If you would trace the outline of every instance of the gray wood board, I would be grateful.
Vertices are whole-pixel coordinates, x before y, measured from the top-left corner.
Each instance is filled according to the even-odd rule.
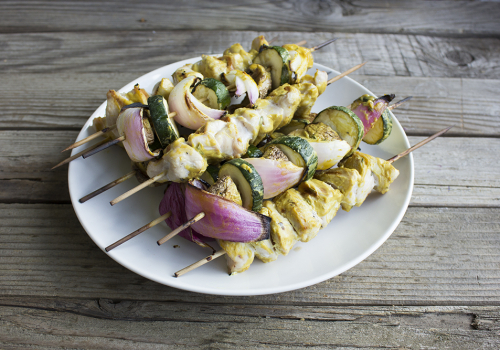
[[[138,76],[164,65],[205,54],[220,54],[231,45],[238,42],[248,50],[252,40],[261,32],[191,31],[132,31],[93,32],[30,33],[24,34],[0,34],[0,70],[4,73],[45,73],[132,72]],[[444,38],[418,35],[396,34],[353,34],[341,32],[329,33],[321,32],[312,33],[284,32],[264,33],[268,39],[279,37],[275,44],[279,45],[307,40],[307,46],[311,47],[334,37],[339,40],[314,53],[315,61],[339,71],[344,71],[364,61],[370,62],[358,72],[366,75],[389,76],[466,77],[490,79],[498,79],[500,75],[500,38]]]
[[[185,2],[174,1],[168,2],[158,0],[145,2],[129,1],[82,2],[74,1],[1,1],[0,6],[0,13],[2,13],[0,32],[80,31],[104,31],[113,29],[130,30],[208,30],[307,31],[311,32],[320,31],[334,32],[338,31],[396,33],[431,33],[437,35],[500,35],[500,28],[498,20],[499,3],[491,1],[368,1],[323,1],[315,0],[303,1],[299,0],[287,1],[213,1],[209,2],[200,0]]]
[[[416,194],[412,199],[411,205],[438,206],[498,206],[500,202],[500,180],[498,175],[500,171],[494,150],[500,149],[500,139],[493,138],[464,138],[442,137],[414,152]],[[73,131],[62,131],[6,130],[0,132],[0,147],[3,151],[0,155],[0,202],[37,202],[52,203],[69,202],[69,196],[67,188],[67,165],[51,170],[53,166],[69,156],[69,152],[62,153],[60,151],[76,140],[77,133]],[[411,145],[421,141],[424,137],[410,137]],[[106,184],[98,183],[96,189]],[[85,162],[80,158],[74,161]]]
[[[498,98],[500,90],[500,80],[420,77],[363,75],[354,74],[350,76],[377,95],[388,93],[396,93],[396,100],[413,95],[413,99],[393,111],[408,135],[430,135],[450,125],[456,125],[447,135],[479,136],[496,137],[500,136],[500,110]],[[141,74],[133,72],[124,73],[58,73],[0,74],[0,79],[4,82],[0,86],[0,93],[3,97],[0,101],[0,107],[3,112],[0,121],[0,128],[28,129],[32,128],[65,129],[71,128],[75,130],[80,129],[97,107],[105,101],[106,92],[110,89],[118,89],[137,78]]]
[[[355,267],[334,278],[310,287],[291,292],[266,296],[242,297],[204,296],[167,287],[148,280],[125,269],[110,258],[95,245],[83,230],[70,205],[64,204],[0,204],[0,246],[0,296],[26,296],[127,299],[216,303],[300,305],[500,305],[500,271],[497,267],[500,251],[500,213],[498,208],[409,208],[404,218],[390,238],[373,254]],[[180,249],[190,249],[188,243]],[[169,246],[155,249],[175,249]],[[220,274],[226,274],[225,269],[221,268]],[[213,268],[208,264],[202,268]]]
[[[333,348],[352,349],[468,349],[499,348],[500,342],[497,333],[500,328],[498,307],[318,307],[299,306],[292,309],[288,306],[250,305],[207,305],[172,302],[153,302],[73,299],[36,299],[1,298],[0,305],[0,346],[4,349],[34,346],[38,349],[70,348],[101,349],[238,349],[259,348],[282,349],[300,348],[317,349]]]

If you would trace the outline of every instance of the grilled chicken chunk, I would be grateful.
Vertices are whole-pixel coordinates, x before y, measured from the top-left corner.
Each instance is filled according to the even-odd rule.
[[[304,199],[316,212],[321,219],[322,223],[322,228],[326,227],[336,214],[339,208],[343,196],[340,190],[334,189],[324,182],[316,179],[312,179],[299,184],[298,190]]]
[[[147,175],[151,178],[165,171],[167,173],[156,182],[165,182],[169,181],[176,182],[184,182],[197,177],[201,176],[206,169],[207,163],[204,157],[192,147],[185,142],[183,138],[179,138],[171,144],[165,149],[163,157],[161,159],[149,162],[147,168]]]
[[[277,196],[274,200],[276,207],[282,216],[289,220],[296,232],[301,242],[307,242],[316,236],[322,225],[321,219],[313,209],[305,200],[298,191],[292,188]]]

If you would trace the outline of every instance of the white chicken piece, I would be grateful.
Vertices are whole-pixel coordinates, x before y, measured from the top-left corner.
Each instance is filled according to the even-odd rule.
[[[147,99],[149,98],[149,94],[137,84],[132,90],[126,93],[121,93],[114,90],[109,90],[107,94],[107,102],[105,116],[104,118],[99,117],[94,119],[93,124],[94,128],[99,131],[105,128],[115,126],[121,110],[124,106],[134,103],[138,103],[147,104]],[[108,132],[106,135],[109,139],[115,139],[120,136],[117,130],[115,129]]]
[[[163,156],[161,159],[149,162],[147,168],[147,175],[151,178],[160,174],[166,172],[157,182],[165,182],[169,181],[176,182],[185,182],[191,179],[201,176],[206,169],[207,163],[204,157],[192,147],[186,143],[183,138],[179,138],[167,147]]]
[[[177,69],[172,75],[173,80],[173,84],[176,85],[180,82],[188,77],[193,76],[202,79],[205,77],[200,73],[192,69],[193,65],[194,64],[187,64]]]
[[[391,165],[388,161],[359,152],[355,152],[349,158],[339,163],[339,168],[331,169],[316,173],[315,178],[328,183],[342,192],[343,196],[342,203],[342,207],[345,211],[349,211],[354,206],[360,206],[373,189],[381,193],[387,193],[389,186],[397,177],[400,172]]]
[[[209,162],[215,162],[242,156],[247,150],[250,143],[258,143],[267,133],[275,130],[282,125],[284,120],[290,120],[298,103],[297,98],[300,94],[298,90],[288,85],[274,95],[258,100],[255,109],[243,108],[237,109],[234,114],[224,117],[224,120],[207,122],[205,126],[189,136],[188,143],[206,157]]]

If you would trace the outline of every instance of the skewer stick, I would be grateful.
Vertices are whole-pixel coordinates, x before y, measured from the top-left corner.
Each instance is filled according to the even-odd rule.
[[[177,228],[161,239],[157,241],[158,246],[163,244],[182,231],[198,221],[205,217],[205,213],[201,212],[191,219]]]
[[[108,127],[101,130],[71,145],[62,151],[63,152],[73,149],[82,145],[116,128],[116,124],[112,126]]]
[[[410,100],[414,96],[410,96],[397,102],[392,105],[387,107],[388,110],[392,110],[398,107],[402,104]]]
[[[167,212],[167,213],[154,220],[119,240],[105,248],[105,251],[108,252],[122,244],[133,238],[143,232],[155,226],[165,220],[171,216],[171,212]]]
[[[179,277],[186,273],[199,267],[217,258],[226,254],[226,252],[222,249],[213,254],[203,259],[202,259],[195,263],[174,273],[174,277]]]
[[[297,43],[295,43],[295,45],[300,46],[302,46],[306,44],[308,42],[305,40],[303,40]]]
[[[125,140],[125,136],[122,136],[110,141],[105,143],[98,147],[83,154],[82,157],[85,159],[97,153],[114,145]]]
[[[275,37],[268,41],[268,45],[270,45],[278,39],[278,36]]]
[[[68,163],[81,156],[86,153],[91,151],[107,142],[107,140],[103,140],[98,143],[74,155],[64,160],[53,167],[51,168],[52,170],[60,166]]]
[[[336,81],[340,79],[357,70],[366,64],[368,62],[364,62],[351,68],[350,69],[327,81],[327,85],[329,85]]]
[[[320,44],[309,49],[312,53],[313,52],[322,48],[336,41],[339,38],[335,38],[333,39],[332,39]]]
[[[139,185],[135,187],[116,198],[110,202],[111,206],[113,206],[118,203],[146,187],[153,183],[162,177],[166,175],[167,171],[164,171]]]
[[[387,162],[392,163],[401,158],[405,156],[411,152],[422,146],[450,130],[454,125],[440,131],[433,135],[425,139],[413,146],[406,150],[391,158],[387,160]]]
[[[136,170],[134,170],[119,178],[100,188],[85,196],[80,199],[79,200],[80,203],[83,203],[106,191],[110,189],[123,182],[132,177],[136,174]]]

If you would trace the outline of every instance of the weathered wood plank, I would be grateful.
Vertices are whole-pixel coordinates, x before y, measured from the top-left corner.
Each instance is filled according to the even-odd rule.
[[[424,205],[477,206],[498,206],[500,202],[500,180],[498,176],[500,166],[496,159],[496,153],[491,151],[500,149],[500,139],[476,138],[438,138],[431,146],[423,147],[414,153],[416,195],[412,199],[411,205]],[[77,132],[71,131],[0,131],[0,170],[0,202],[69,202],[69,196],[67,189],[67,165],[51,170],[53,166],[69,156],[68,152],[62,153],[60,151],[75,141]],[[424,137],[410,137],[412,145],[418,142]],[[86,161],[80,158],[76,161]]]
[[[1,32],[81,31],[96,30],[190,30],[194,29],[211,30],[229,30],[318,31],[380,32],[385,33],[429,33],[445,35],[471,34],[488,35],[498,35],[500,31],[497,14],[500,8],[497,2],[457,1],[319,1],[315,0],[303,1],[298,0],[282,2],[271,1],[249,2],[222,1],[212,2],[198,1],[180,2],[148,1],[147,3],[131,1],[82,2],[68,1],[33,1],[3,1],[0,5],[0,11],[3,15],[0,27]]]
[[[397,94],[397,99],[413,95],[413,99],[393,111],[409,135],[429,135],[451,125],[456,125],[447,135],[481,136],[496,137],[500,136],[500,111],[497,94],[500,90],[500,80],[482,79],[396,77],[384,76],[358,75],[353,74],[352,78],[356,80],[378,95],[390,92]],[[110,89],[118,89],[138,77],[138,72],[116,73],[2,74],[0,78],[4,82],[0,86],[0,108],[3,112],[0,122],[0,128],[80,128],[99,105],[105,101],[105,94]]]
[[[233,349],[264,348],[279,349],[301,348],[322,349],[329,348],[358,349],[463,349],[498,348],[500,341],[496,332],[500,325],[498,315],[499,309],[494,307],[320,307],[289,307],[254,305],[208,305],[162,302],[118,301],[109,300],[41,299],[22,300],[2,297],[0,311],[0,347],[9,348],[34,346],[38,349],[71,348],[100,349],[104,348],[125,349],[169,349],[173,348],[194,349]]]
[[[249,48],[253,39],[263,32],[193,31],[131,31],[121,32],[111,32],[0,34],[0,70],[5,73],[88,73],[133,72],[137,76],[170,63],[204,54],[219,54],[236,42],[240,42],[245,48]],[[399,34],[351,34],[343,32],[329,33],[323,31],[318,33],[278,32],[270,32],[264,33],[268,39],[278,36],[277,45],[307,40],[310,47],[335,37],[340,40],[314,53],[315,61],[340,71],[344,71],[361,62],[370,61],[358,73],[380,76],[449,77],[462,77],[492,79],[500,79],[500,38],[445,38]]]
[[[41,205],[1,204],[0,209],[0,247],[0,296],[8,296],[99,298],[142,300],[177,301],[202,303],[266,304],[281,305],[374,305],[500,305],[500,271],[497,267],[500,254],[498,235],[500,228],[500,213],[498,208],[481,208],[472,210],[465,208],[410,208],[394,233],[374,254],[355,267],[338,276],[320,284],[292,292],[266,296],[242,297],[203,296],[199,294],[181,291],[152,282],[123,268],[99,250],[86,234],[74,214],[70,205]]]

